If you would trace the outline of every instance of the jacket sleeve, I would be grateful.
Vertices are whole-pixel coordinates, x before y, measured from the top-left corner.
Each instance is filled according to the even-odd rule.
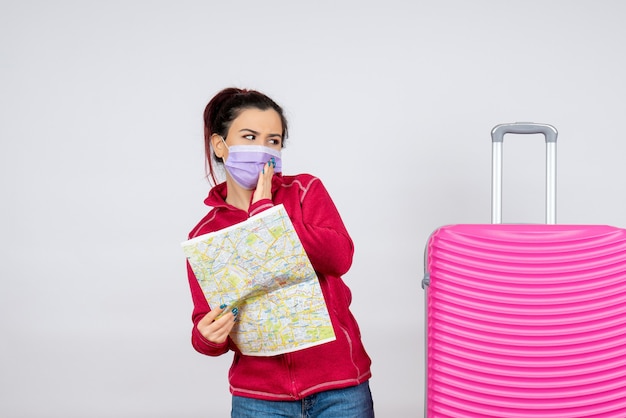
[[[198,322],[211,310],[193,271],[189,263],[187,261],[187,270],[190,288],[194,307],[192,317],[193,326],[191,335],[192,345],[197,352],[211,356],[218,356],[227,352],[229,349],[230,336],[223,344],[216,344],[206,339],[200,332],[197,327]]]
[[[353,242],[347,231],[339,213],[327,190],[318,178],[311,177],[305,187],[300,201],[301,213],[299,217],[295,214],[291,216],[294,227],[315,270],[323,274],[339,277],[347,273],[352,263],[354,251]]]

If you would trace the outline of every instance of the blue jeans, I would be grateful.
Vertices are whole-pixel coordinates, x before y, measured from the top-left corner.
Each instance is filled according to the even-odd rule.
[[[296,401],[267,401],[237,396],[233,396],[231,418],[274,418],[278,417],[293,418],[374,418],[373,402],[368,381],[356,386],[317,393]]]

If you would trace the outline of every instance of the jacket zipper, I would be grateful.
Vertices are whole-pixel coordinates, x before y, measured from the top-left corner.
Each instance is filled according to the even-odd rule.
[[[285,353],[287,354],[284,354],[285,362],[287,368],[288,376],[290,380],[291,386],[291,396],[294,400],[297,399],[297,395],[295,378],[294,377],[292,373],[292,369],[291,365],[292,361],[291,355],[289,353]]]

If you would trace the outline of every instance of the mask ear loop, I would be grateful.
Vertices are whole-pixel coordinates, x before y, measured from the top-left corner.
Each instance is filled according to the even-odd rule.
[[[220,135],[218,135],[222,141],[227,150],[231,151],[230,150],[229,147],[226,143],[224,137],[223,137]],[[222,159],[222,162],[225,162],[225,159],[223,157],[219,157]]]

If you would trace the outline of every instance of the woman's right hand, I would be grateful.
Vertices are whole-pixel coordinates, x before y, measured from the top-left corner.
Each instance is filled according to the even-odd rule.
[[[208,340],[214,343],[219,344],[225,342],[235,323],[235,314],[226,308],[218,308],[210,311],[199,321],[197,327],[201,334]],[[219,316],[223,311],[223,315]]]

